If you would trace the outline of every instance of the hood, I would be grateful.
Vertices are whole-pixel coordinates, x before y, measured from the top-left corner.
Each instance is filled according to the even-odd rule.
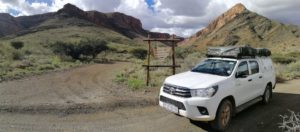
[[[210,87],[218,83],[227,79],[228,77],[221,76],[209,74],[193,72],[189,71],[187,72],[186,72],[174,75],[166,78],[165,83],[178,86],[189,88],[191,89],[206,88]]]

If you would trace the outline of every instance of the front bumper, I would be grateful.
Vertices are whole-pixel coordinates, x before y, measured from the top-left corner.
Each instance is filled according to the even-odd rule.
[[[185,98],[172,95],[161,91],[160,94],[159,106],[163,107],[164,103],[170,103],[178,107],[178,113],[175,113],[193,120],[202,121],[211,121],[215,119],[215,116],[218,105],[216,104],[219,104],[214,101],[216,99],[212,98],[209,98],[195,97]],[[207,109],[208,113],[209,114],[201,114],[198,108],[199,107],[203,107]],[[163,100],[160,98],[166,98],[171,101],[171,102]],[[183,104],[183,108],[182,106]]]

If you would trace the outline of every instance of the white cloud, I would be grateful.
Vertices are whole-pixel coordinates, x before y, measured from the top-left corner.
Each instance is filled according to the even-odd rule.
[[[47,3],[41,2],[40,3],[36,2],[31,3],[31,4],[24,0],[0,0],[0,2],[1,6],[0,11],[7,12],[11,9],[15,10],[19,12],[18,16],[21,15],[28,15],[44,13],[49,11],[49,7],[48,7]]]
[[[1,4],[0,8],[0,12],[8,12],[8,8],[9,9],[7,4],[6,4],[1,1],[0,2],[0,6]]]
[[[170,28],[152,28],[152,30],[150,31],[157,32],[166,32],[172,34],[179,35],[183,37],[188,37],[192,34],[198,31],[200,29],[190,28],[185,28],[177,27],[174,27]]]
[[[52,6],[50,7],[51,9],[51,11],[56,11],[62,8],[65,4],[69,3],[73,4],[82,9],[86,11],[89,10],[95,10],[103,12],[110,12],[112,11],[120,5],[121,1],[119,0],[53,0]]]
[[[169,33],[174,33],[181,36],[186,37],[187,37],[193,34],[204,27],[214,18],[218,15],[219,15],[226,10],[226,6],[221,2],[218,2],[221,0],[213,0],[215,1],[207,0],[198,1],[192,0],[178,1],[174,2],[174,0],[157,0],[154,2],[156,2],[154,6],[153,6],[156,13],[162,21],[163,22],[150,30],[153,31],[158,31],[163,32],[165,31]]]
[[[172,13],[177,15],[194,16],[200,16],[206,14],[205,10],[210,0],[180,0],[175,2],[174,0],[156,0],[156,4],[154,6],[156,11],[161,12],[159,11],[164,12],[164,10],[172,11]]]
[[[149,30],[154,31],[173,33],[178,35],[187,37],[191,35],[204,27],[215,18],[231,7],[238,3],[242,3],[250,10],[263,15],[269,18],[277,20],[281,22],[296,24],[300,25],[300,1],[298,0],[225,0],[181,0],[177,1],[171,0],[155,0],[151,10],[144,0],[53,0],[53,4],[49,5],[39,2],[29,3],[24,0],[0,0],[0,12],[8,12],[10,8],[18,11],[22,15],[30,15],[56,11],[61,8],[66,4],[69,3],[73,4],[86,11],[89,10],[96,10],[102,12],[113,12],[118,11],[135,17],[141,20],[143,24],[143,27]]]

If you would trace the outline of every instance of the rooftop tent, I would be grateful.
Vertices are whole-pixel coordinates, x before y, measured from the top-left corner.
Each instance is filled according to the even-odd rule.
[[[271,54],[270,50],[264,48],[260,49],[256,49],[248,46],[241,46],[239,47],[209,47],[207,50],[207,57],[216,57],[233,58],[254,58],[256,56],[270,56]]]
[[[265,48],[257,48],[257,55],[260,56],[270,56],[271,55],[271,51]]]

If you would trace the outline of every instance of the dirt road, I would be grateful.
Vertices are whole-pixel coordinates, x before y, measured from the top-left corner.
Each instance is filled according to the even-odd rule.
[[[114,76],[120,71],[130,64],[128,63],[119,62],[111,64],[96,64],[73,69],[61,72],[56,72],[39,76],[32,77],[20,80],[5,82],[0,84],[0,111],[4,111],[24,113],[67,113],[65,114],[74,113],[85,113],[100,110],[110,110],[119,106],[129,106],[137,104],[142,104],[146,105],[155,103],[155,100],[152,98],[148,100],[147,95],[143,94],[138,94],[129,90],[126,88],[113,83]]]
[[[153,132],[154,131],[173,132],[177,131],[182,132],[207,131],[202,128],[194,124],[190,123],[188,119],[174,115],[162,109],[156,105],[148,105],[137,107],[131,107],[129,104],[129,107],[116,107],[117,109],[110,111],[109,110],[90,113],[84,113],[80,112],[66,115],[62,114],[48,113],[5,112],[0,112],[0,132],[5,131],[15,132],[24,131],[44,132],[48,131],[63,132],[85,131],[87,132],[112,131],[126,131],[130,132],[134,131],[138,132],[143,131]],[[293,111],[300,112],[300,80],[294,80],[283,84],[278,84],[274,92],[273,99],[270,104],[266,105],[257,104],[240,113],[234,118],[228,131],[235,132],[272,131],[272,132],[281,131],[278,127],[278,123],[282,122],[279,115],[288,114],[288,109]],[[37,92],[34,94],[33,90],[40,90],[37,88],[32,90],[33,93],[28,92],[28,95],[21,99],[15,100],[11,97],[7,97],[4,91],[10,91],[8,90],[0,90],[1,102],[4,102],[3,99],[12,98],[9,102],[12,103],[19,101],[23,103],[30,102],[38,104],[52,97],[44,92]],[[80,74],[84,69],[79,68],[72,72],[66,72],[65,74],[71,79],[82,78],[77,80],[71,80],[78,83],[73,85],[91,86],[93,85],[98,86],[96,82],[89,84],[85,81],[94,81],[89,79],[85,80],[86,74]],[[72,93],[66,99],[62,97],[54,101],[59,101],[63,104],[69,104],[65,101],[71,100],[77,102],[91,101],[94,98],[81,98],[88,94],[83,92],[78,94]],[[8,83],[0,84],[0,88],[11,86],[10,88],[15,88],[12,86],[20,86],[25,82],[29,81],[27,85],[35,87],[35,82],[30,79],[18,81],[12,84]],[[100,71],[96,72],[100,65],[105,65],[104,63],[99,65],[94,65],[88,68],[95,69],[88,74],[95,75],[95,79],[100,78]],[[61,78],[60,74],[55,73],[54,78],[52,74],[48,79],[55,79],[69,81],[65,78]],[[43,83],[56,85],[43,79],[48,77],[37,77],[37,80]],[[48,92],[53,94],[53,97],[60,97],[49,87]],[[39,101],[34,99],[42,97],[36,93],[41,93],[46,99]],[[63,94],[69,93],[67,88],[61,87],[61,93],[67,92]],[[98,93],[95,89],[95,94],[100,96],[95,98],[99,99],[104,99],[106,98],[101,98],[101,92]],[[138,98],[139,93],[135,96],[129,92],[125,94],[130,95],[134,98]],[[121,92],[117,92],[115,96],[122,96]],[[115,68],[119,68],[120,64],[115,64]],[[112,70],[107,69],[108,73],[112,73]],[[62,84],[57,84],[57,86],[64,85]],[[18,92],[17,87],[15,92]],[[14,95],[8,92],[7,94]],[[103,94],[108,96],[110,94]]]
[[[138,132],[142,131],[151,132],[155,131],[172,132],[194,132],[205,131],[202,128],[190,123],[188,119],[174,115],[156,106],[149,106],[142,108],[126,108],[120,109],[110,112],[101,112],[85,114],[73,114],[66,116],[62,116],[50,114],[27,114],[5,113],[0,113],[0,131],[55,131],[59,132],[64,131],[84,131],[88,132],[109,131],[126,131],[130,132],[134,131]],[[257,104],[242,112],[233,118],[233,121],[228,131],[235,132],[237,131],[242,132],[265,131],[265,132],[273,131],[271,132],[281,131],[278,127],[278,123],[282,122],[279,115],[288,113],[288,109],[300,112],[300,80],[295,80],[285,83],[287,84],[279,84],[275,91],[272,102],[270,104],[266,105]]]

